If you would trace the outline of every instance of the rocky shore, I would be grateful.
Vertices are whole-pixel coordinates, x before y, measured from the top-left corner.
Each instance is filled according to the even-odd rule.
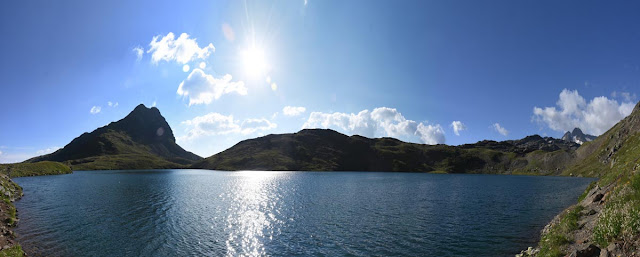
[[[605,248],[602,243],[597,242],[599,233],[598,229],[603,229],[597,227],[600,219],[604,219],[612,214],[606,212],[606,206],[611,199],[617,198],[620,190],[616,190],[616,184],[615,183],[602,187],[597,185],[587,191],[576,205],[571,206],[557,216],[548,224],[544,228],[541,233],[541,242],[536,248],[530,247],[515,256],[518,257],[551,256],[586,257],[603,257],[632,256],[640,256],[640,239],[636,236],[624,237],[609,243]],[[566,241],[557,252],[551,251],[548,246],[553,240],[560,241]],[[567,231],[566,227],[573,227],[574,228]]]
[[[21,187],[14,182],[5,174],[0,174],[0,196],[2,199],[0,203],[0,256],[25,256],[19,244],[15,240],[15,235],[12,228],[16,226],[18,221],[17,216],[17,211],[14,205],[14,201],[18,200],[23,195]]]

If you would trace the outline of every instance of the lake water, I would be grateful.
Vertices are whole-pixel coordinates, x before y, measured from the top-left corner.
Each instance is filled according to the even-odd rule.
[[[16,178],[16,182],[24,188],[24,197],[16,203],[19,213],[18,240],[31,256],[273,256],[512,256],[521,250],[534,245],[543,226],[559,212],[573,203],[592,180],[578,178],[484,175],[458,175],[366,172],[228,172],[197,170],[154,170],[150,171],[79,171],[69,175]]]

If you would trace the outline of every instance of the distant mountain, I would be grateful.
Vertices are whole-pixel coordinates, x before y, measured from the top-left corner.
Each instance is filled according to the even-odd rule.
[[[458,146],[413,144],[390,138],[377,138],[373,139],[360,136],[348,136],[332,130],[320,129],[306,129],[297,133],[272,135],[243,141],[220,153],[195,163],[192,167],[197,168],[225,170],[313,170],[336,171],[392,171],[470,173],[512,173],[555,174],[561,171],[573,156],[573,152],[580,146],[574,143],[548,137],[530,136],[523,139],[499,142],[486,140],[477,143]]]
[[[585,134],[578,128],[573,128],[575,129],[571,132],[568,131],[563,135],[562,140],[570,142],[574,142],[581,145],[585,142],[589,142],[592,141],[597,138],[596,136]]]
[[[90,133],[84,133],[73,140],[63,148],[52,153],[27,160],[27,162],[50,161],[63,162],[75,170],[85,169],[89,170],[102,169],[133,169],[156,168],[172,168],[183,167],[201,159],[199,156],[185,150],[175,143],[175,138],[172,130],[157,108],[148,108],[140,104],[126,117],[118,121],[97,129]]]

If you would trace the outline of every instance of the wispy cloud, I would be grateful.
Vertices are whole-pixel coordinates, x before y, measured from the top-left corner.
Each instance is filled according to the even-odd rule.
[[[307,108],[303,107],[287,106],[285,106],[282,111],[285,116],[297,116],[305,112]]]
[[[4,151],[5,152],[0,151],[0,163],[14,163],[21,162],[34,157],[54,152],[61,147],[49,147],[44,149],[40,149],[35,151],[33,147],[4,147],[7,148],[11,148]]]
[[[623,100],[625,102],[635,102],[637,98],[637,95],[634,93],[626,92],[622,92],[614,91],[611,93],[611,97],[614,98],[619,98]]]
[[[440,144],[445,142],[445,132],[439,124],[427,124],[406,119],[403,115],[394,108],[383,107],[379,107],[370,112],[369,110],[363,110],[356,114],[352,113],[344,113],[336,112],[332,113],[312,112],[306,122],[304,123],[303,128],[333,128],[348,134],[356,134],[368,137],[386,136],[397,137],[404,137],[413,140],[417,139],[422,142],[428,144]]]
[[[118,102],[114,102],[108,101],[107,104],[109,107],[116,107],[120,104]]]
[[[53,146],[55,147],[51,147],[44,149],[43,149],[36,151],[37,156],[38,155],[42,155],[52,153],[61,148],[59,147],[57,147]]]
[[[504,136],[507,136],[509,133],[509,131],[503,127],[498,123],[494,123],[492,126],[494,130],[498,132],[500,134]]]
[[[466,126],[460,121],[453,121],[450,126],[452,127],[455,135],[459,136],[461,134],[458,132],[465,130],[466,130]]]
[[[178,88],[177,93],[178,95],[189,98],[189,105],[200,104],[209,104],[215,99],[219,99],[223,94],[236,93],[240,95],[247,95],[247,89],[243,81],[232,82],[232,77],[229,73],[220,78],[216,78],[199,69],[194,69],[187,78],[187,79],[181,82]]]
[[[136,55],[136,59],[137,61],[141,61],[142,58],[144,53],[144,49],[142,47],[138,46],[136,48],[135,46],[132,50],[135,54]]]
[[[534,107],[533,112],[533,120],[541,124],[547,125],[550,129],[563,132],[571,130],[576,127],[589,134],[596,135],[602,134],[622,119],[630,114],[634,107],[634,103],[629,101],[633,95],[631,94],[625,94],[621,97],[628,99],[621,102],[602,96],[594,98],[588,102],[575,90],[564,89],[560,94],[557,103],[557,107],[543,107],[545,108]]]
[[[195,38],[191,38],[187,33],[183,33],[176,39],[174,33],[170,32],[165,37],[155,36],[149,44],[150,48],[147,52],[151,54],[151,59],[152,63],[157,63],[161,61],[175,61],[179,63],[184,64],[196,59],[206,59],[211,53],[215,52],[215,47],[211,43],[206,46],[201,48],[198,44]]]
[[[94,106],[90,109],[90,113],[92,114],[96,114],[101,112],[101,107],[99,106]]]

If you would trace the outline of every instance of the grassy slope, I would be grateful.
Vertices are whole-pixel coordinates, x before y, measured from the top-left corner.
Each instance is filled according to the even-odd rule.
[[[42,175],[51,175],[66,174],[71,173],[71,169],[66,165],[58,162],[46,161],[41,161],[43,162],[31,163],[0,164],[0,173],[6,174],[11,177],[37,176]]]
[[[604,209],[598,217],[596,225],[591,236],[591,241],[595,242],[600,248],[605,248],[613,242],[625,242],[627,246],[640,239],[640,174],[639,170],[640,166],[640,109],[638,104],[631,115],[624,119],[594,141],[584,145],[576,152],[578,158],[572,166],[563,171],[564,176],[570,174],[583,176],[600,177],[598,181],[585,190],[585,194],[594,186],[605,187],[613,184],[613,189],[607,194]],[[572,233],[579,228],[572,223],[581,212],[571,211],[580,207],[574,206],[561,215],[561,222],[550,229],[549,233],[542,235],[539,256],[563,256],[569,253],[563,252],[564,247],[571,243]]]

